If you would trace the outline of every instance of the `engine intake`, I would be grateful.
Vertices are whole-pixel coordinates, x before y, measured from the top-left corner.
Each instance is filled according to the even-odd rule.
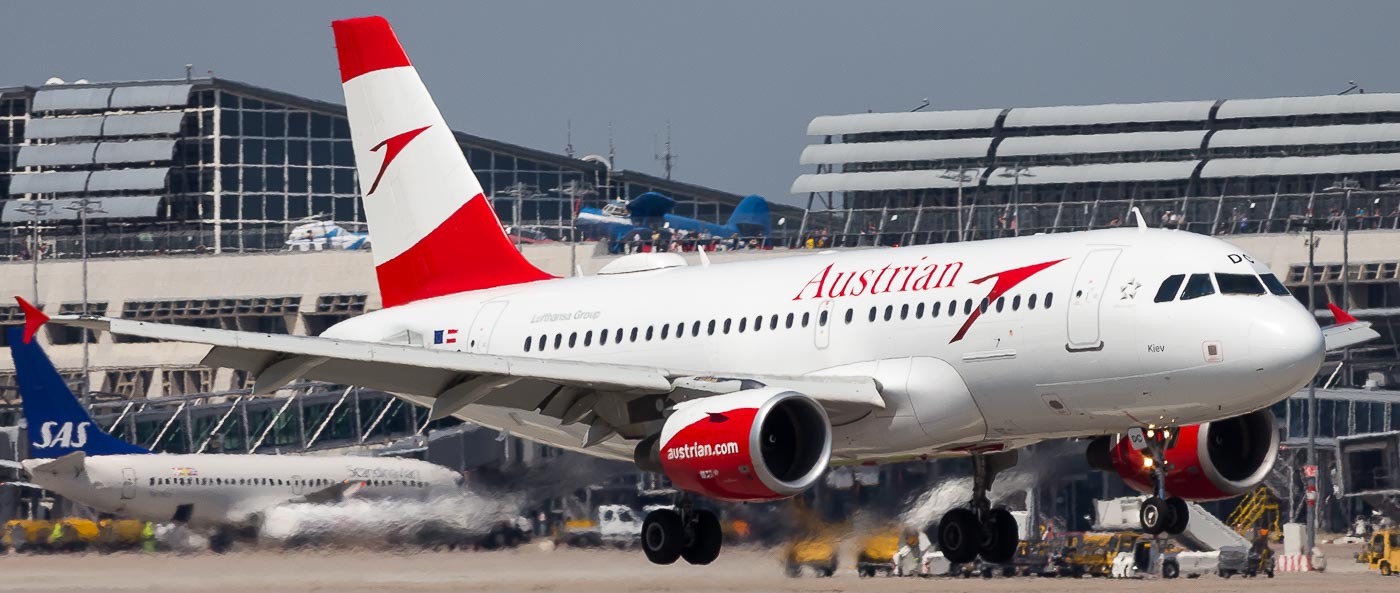
[[[825,411],[819,403],[804,394],[775,388],[759,388],[683,402],[667,419],[655,445],[644,440],[638,448],[637,462],[640,467],[658,466],[680,489],[727,501],[757,501],[778,499],[798,494],[813,485],[829,467],[832,439],[831,427]]]
[[[1261,483],[1273,466],[1278,455],[1279,437],[1273,413],[1266,408],[1241,416],[1202,424],[1181,427],[1175,446],[1166,452],[1168,467],[1165,485],[1168,493],[1188,500],[1201,501],[1218,500],[1243,494]],[[1113,442],[1110,437],[1102,437],[1090,443],[1086,455],[1091,465],[1100,470],[1117,472],[1129,486],[1143,493],[1152,494],[1151,466],[1145,453],[1134,450],[1126,438]]]

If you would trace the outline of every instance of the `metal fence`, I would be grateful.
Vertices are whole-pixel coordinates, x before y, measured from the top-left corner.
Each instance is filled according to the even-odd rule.
[[[1314,193],[1241,196],[1195,196],[1171,198],[1016,203],[999,198],[994,202],[980,202],[972,195],[963,207],[903,205],[861,209],[812,210],[806,214],[801,235],[789,245],[804,246],[812,238],[816,248],[908,245],[1109,228],[1137,224],[1130,214],[1133,207],[1140,209],[1148,226],[1179,229],[1210,235],[1276,233],[1300,230],[1306,220],[1315,217],[1329,221],[1330,229],[1339,230],[1348,224],[1352,230],[1400,229],[1400,192],[1392,190]]]

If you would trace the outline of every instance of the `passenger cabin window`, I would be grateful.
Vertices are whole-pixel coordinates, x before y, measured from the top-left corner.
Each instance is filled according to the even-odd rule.
[[[1044,300],[1043,307],[1045,309],[1051,308],[1053,301],[1053,293],[1047,293]]]
[[[1265,289],[1258,277],[1252,274],[1238,274],[1216,273],[1216,281],[1222,294],[1265,295]]]
[[[1187,283],[1180,300],[1189,300],[1214,294],[1214,287],[1211,282],[1209,274],[1192,274]]]
[[[1169,302],[1174,300],[1180,289],[1185,276],[1183,273],[1170,276],[1164,280],[1153,301],[1157,303]]]
[[[1271,273],[1266,273],[1261,275],[1261,279],[1270,293],[1280,296],[1286,296],[1290,295],[1288,289]]]

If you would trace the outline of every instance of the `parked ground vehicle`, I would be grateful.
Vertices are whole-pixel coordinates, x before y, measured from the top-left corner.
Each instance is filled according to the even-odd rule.
[[[1262,548],[1258,547],[1248,548],[1236,546],[1231,546],[1220,549],[1217,574],[1223,578],[1239,575],[1247,577],[1253,577],[1263,574],[1270,578],[1274,576],[1274,553],[1266,547]]]
[[[859,549],[856,562],[857,573],[862,577],[885,576],[893,575],[894,570],[894,559],[905,537],[913,536],[917,547],[917,534],[906,534],[898,527],[891,527],[874,532],[863,538],[859,543]]]
[[[1363,551],[1358,555],[1358,559],[1364,559],[1370,568],[1378,570],[1382,575],[1389,576],[1400,572],[1400,529],[1382,529],[1374,532]]]
[[[570,521],[565,524],[565,532],[561,534],[562,543],[574,547],[595,547],[605,545],[624,547],[635,545],[640,537],[643,517],[627,505],[610,504],[597,506],[597,520]]]
[[[16,552],[31,552],[48,548],[48,539],[52,531],[54,522],[45,520],[14,519],[7,522],[3,536],[4,543],[7,548]]]
[[[1110,533],[1071,533],[1066,536],[1063,550],[1059,558],[1060,573],[1064,576],[1110,576],[1114,558],[1121,552],[1132,552],[1134,544],[1142,535],[1135,532],[1125,531]]]
[[[820,577],[829,577],[834,574],[838,566],[839,537],[834,529],[826,528],[815,528],[799,536],[789,543],[783,554],[785,574],[790,577],[800,577],[806,568]]]

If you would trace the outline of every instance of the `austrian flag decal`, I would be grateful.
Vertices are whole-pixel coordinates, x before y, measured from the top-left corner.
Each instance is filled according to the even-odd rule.
[[[455,329],[441,329],[434,331],[434,344],[455,344],[457,341],[456,336],[459,330]]]

